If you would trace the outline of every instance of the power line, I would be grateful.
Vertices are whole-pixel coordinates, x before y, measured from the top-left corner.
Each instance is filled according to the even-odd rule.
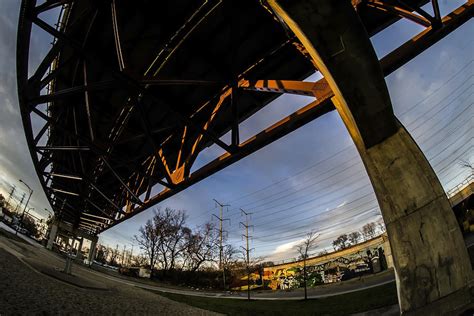
[[[259,249],[273,248],[275,244],[279,244],[285,241],[302,237],[306,235],[307,231],[307,227],[303,227],[301,231],[288,236],[281,237],[273,240],[274,241],[260,241],[265,244],[259,247]],[[318,229],[324,232],[325,231],[332,228],[342,228],[350,226],[353,227],[355,223],[350,219],[346,219],[345,221],[320,228]],[[367,215],[374,216],[374,212],[376,208],[372,208],[374,209],[369,209],[364,212],[359,216],[364,219]],[[342,233],[334,231],[334,233],[328,235],[323,239],[319,240],[322,241],[329,240],[341,234]],[[255,237],[253,238],[259,241],[259,238]],[[377,214],[377,216],[381,216],[381,214]]]
[[[411,127],[411,132],[413,133],[419,128],[428,122],[437,115],[441,113],[441,111],[448,109],[448,105],[452,104],[455,101],[462,97],[464,93],[465,92],[472,88],[473,84],[470,85],[470,86],[465,89],[458,95],[446,104],[438,109],[438,110],[424,121],[416,126],[417,127]],[[423,114],[423,118],[424,117],[430,112],[435,109],[437,107],[433,107],[427,112]],[[416,120],[406,125],[411,126]],[[468,99],[474,93],[470,93],[467,97]],[[439,104],[441,103],[437,103],[437,105]],[[471,78],[473,77],[472,75]]]
[[[340,227],[341,223],[351,222],[356,217],[366,214],[372,213],[375,211],[379,211],[379,207],[380,206],[376,205],[371,207],[365,208],[354,213],[342,214],[346,216],[340,217],[337,223],[332,224],[328,226],[324,226],[318,227],[318,230],[328,229],[336,227]],[[315,226],[315,223],[321,223],[328,222],[325,220],[320,220],[318,221],[305,223],[305,224],[297,226],[293,226],[294,223],[287,223],[288,230],[281,230],[278,235],[284,239],[291,236],[282,236],[282,234],[290,232],[297,235],[300,233],[295,232],[302,229],[306,229],[309,226]],[[255,239],[265,243],[270,241],[264,239],[267,238],[274,237],[275,233],[271,233],[273,234],[259,235],[254,236]]]
[[[326,161],[330,160],[341,153],[351,148],[351,146],[347,146],[332,155],[331,156],[317,162],[305,168],[290,176],[284,178],[257,190],[246,194],[235,199],[230,201],[230,203],[232,203],[247,197],[258,193],[269,188],[277,185],[281,183],[299,175],[304,172],[313,168],[321,164]]]
[[[466,124],[467,122],[465,121],[469,121],[473,118],[467,116],[467,120],[458,121],[460,122],[459,126],[454,127],[446,133],[444,138],[442,139],[443,141],[447,139],[453,135],[458,131],[467,126],[468,127],[468,131],[471,130],[470,126]],[[437,144],[438,146],[438,142],[434,142],[431,146],[423,150],[423,152],[430,152],[433,148],[434,150]],[[449,125],[454,121],[457,120],[457,116],[456,118],[450,121],[445,125],[443,126],[445,127]],[[432,136],[438,133],[434,130],[431,136]],[[431,137],[427,139],[430,140],[435,138]],[[464,113],[464,111],[460,113],[460,115]]]
[[[281,195],[288,190],[282,190],[272,194],[264,198],[254,202],[242,205],[242,207],[248,206],[247,207],[260,201],[266,200],[274,197],[279,196],[278,198],[272,200],[272,202],[278,201],[284,198],[292,195],[296,192],[300,192],[304,191],[324,182],[324,181],[332,178],[337,175],[341,174],[355,166],[360,162],[355,160],[355,162],[334,174],[322,179],[318,178],[310,178],[305,181],[298,183],[297,186],[303,186],[309,182],[310,184],[301,189],[295,190],[289,193]],[[250,208],[255,211],[257,209],[268,204],[269,203],[262,203]],[[331,171],[338,169],[339,166],[336,167],[329,170],[328,172]],[[360,173],[363,170],[357,170],[356,174]],[[323,174],[327,173],[326,171]],[[317,180],[314,182],[312,181]]]
[[[471,103],[453,118],[449,120],[443,125],[437,129],[437,131],[441,131],[445,128],[447,127],[454,122],[458,120],[459,116],[461,116],[465,112],[470,109],[470,106],[472,106],[472,103]],[[426,139],[425,141],[426,141],[433,138],[433,136],[437,135],[434,130],[430,129],[427,129],[422,133],[416,136],[416,140],[417,138],[418,140],[427,134],[430,135],[429,132],[431,132],[431,136]]]
[[[465,150],[459,155],[450,161],[447,165],[440,169],[439,169],[437,173],[440,174],[443,172],[445,172],[447,168],[451,167],[453,162],[464,155],[464,154],[470,150],[473,146],[471,145],[470,147]],[[432,166],[434,168],[432,169],[436,169],[441,163],[443,163],[449,159],[449,158],[444,159],[446,160],[442,160],[440,161],[436,164]],[[459,148],[455,150],[452,154],[453,154],[458,151],[466,145],[469,145],[469,143],[465,143]]]
[[[403,112],[399,114],[399,116],[403,116],[408,113],[412,111],[416,106],[422,103],[423,103],[432,96],[437,93],[451,81],[459,75],[470,68],[467,67],[470,66],[474,61],[474,59],[468,62],[464,65],[453,75],[447,80],[444,82],[436,89],[432,92],[427,95],[422,99],[409,108]]]

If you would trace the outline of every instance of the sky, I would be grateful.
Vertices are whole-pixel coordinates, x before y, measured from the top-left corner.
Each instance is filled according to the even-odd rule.
[[[230,206],[224,208],[223,218],[231,219],[223,225],[228,235],[228,241],[237,247],[243,245],[240,208],[252,213],[250,218],[253,254],[275,261],[296,257],[295,247],[310,230],[320,233],[317,252],[330,247],[332,241],[340,234],[360,230],[363,225],[372,221],[381,222],[380,210],[362,162],[338,114],[333,111],[221,171],[161,203],[156,207],[186,210],[188,217],[187,226],[196,227],[212,219],[219,211],[213,199]],[[473,127],[474,23],[472,19],[440,42],[386,78],[395,113],[414,138],[428,159],[447,192],[459,185],[472,174],[471,170],[462,166],[463,162],[474,164]],[[22,179],[35,190],[30,203],[37,216],[45,217],[49,214],[44,209],[51,209],[35,173],[26,143],[19,112],[16,82],[16,33],[20,0],[1,0],[0,5],[0,193],[7,197],[12,185],[16,186],[15,200],[28,190],[17,180]],[[283,95],[242,124],[240,139],[244,140],[312,101],[309,97]],[[421,28],[412,22],[402,20],[370,39],[378,56],[382,57],[419,32]],[[152,214],[151,208],[108,230],[100,235],[100,243],[132,247],[133,236]],[[51,38],[36,28],[32,34],[30,57],[31,70],[39,62],[51,45]],[[223,153],[219,147],[213,145],[200,154],[194,169],[207,163]],[[443,16],[464,2],[442,0],[440,5]],[[55,21],[55,11],[43,17],[46,21]],[[315,73],[305,81],[315,81],[320,77]],[[34,130],[41,126],[40,120],[33,120]],[[229,134],[221,138],[228,143]]]

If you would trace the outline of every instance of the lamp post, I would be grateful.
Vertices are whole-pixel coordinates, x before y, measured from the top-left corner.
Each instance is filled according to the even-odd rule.
[[[48,238],[49,237],[50,227],[52,223],[54,216],[53,212],[50,211],[46,208],[43,209],[48,213],[48,218],[44,221],[45,223],[44,234],[44,238]],[[51,219],[51,223],[50,221]]]
[[[25,185],[29,190],[29,196],[23,210],[22,214],[20,218],[20,222],[19,225],[16,226],[15,235],[17,235],[20,225],[23,226],[23,220],[25,213],[27,207],[30,199],[33,193],[33,191],[29,185],[22,180],[20,178],[19,181]]]

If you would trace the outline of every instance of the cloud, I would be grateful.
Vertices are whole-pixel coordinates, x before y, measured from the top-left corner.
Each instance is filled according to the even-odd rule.
[[[292,249],[293,249],[301,243],[304,242],[304,239],[300,239],[300,240],[293,241],[291,242],[285,243],[276,247],[272,254],[278,254],[284,252],[286,252]]]
[[[18,190],[27,191],[26,187],[19,183],[17,179],[22,179],[32,187],[34,192],[29,206],[35,207],[37,215],[43,216],[47,216],[47,212],[41,211],[45,208],[50,208],[49,204],[43,192],[32,164],[24,133],[18,105],[16,82],[16,31],[18,22],[19,2],[14,0],[0,1],[0,12],[4,12],[0,16],[0,97],[1,103],[0,126],[0,175],[3,181],[0,191],[2,194],[7,195],[11,185],[16,185]],[[41,44],[37,46],[47,47],[49,42],[42,43],[41,34],[35,34],[31,39]],[[37,59],[40,57],[32,50],[33,59]]]

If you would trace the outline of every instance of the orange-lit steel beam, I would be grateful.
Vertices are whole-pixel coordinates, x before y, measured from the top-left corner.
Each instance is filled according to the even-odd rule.
[[[390,74],[420,54],[447,35],[472,18],[474,14],[474,0],[470,0],[446,16],[442,20],[442,27],[435,29],[429,27],[381,59],[381,65],[385,76]]]
[[[107,227],[107,229],[135,215],[183,190],[249,155],[306,124],[319,117],[335,109],[331,101],[332,93],[329,92],[326,97],[315,101],[283,119],[239,145],[238,150],[234,153],[225,153],[205,166],[194,172],[187,178],[171,189],[165,189],[161,192],[150,199],[142,206],[136,208],[132,214],[127,214],[123,217]]]
[[[238,86],[245,90],[249,90],[265,92],[272,92],[292,94],[310,96],[314,96],[319,99],[325,97],[329,91],[327,82],[323,79],[316,82],[290,81],[292,80],[244,80],[239,80]]]
[[[386,12],[390,12],[399,16],[405,18],[421,25],[425,27],[431,27],[431,22],[427,18],[404,9],[390,4],[375,0],[371,0],[367,2],[367,6],[381,10]]]

